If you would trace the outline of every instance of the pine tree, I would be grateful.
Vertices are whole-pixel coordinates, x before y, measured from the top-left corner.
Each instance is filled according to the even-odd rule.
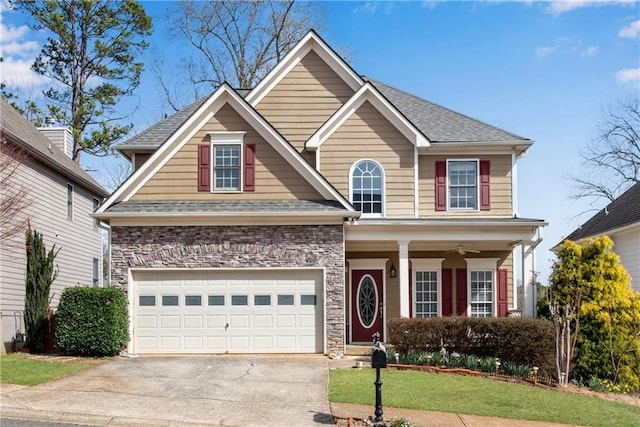
[[[27,260],[25,306],[24,316],[27,342],[25,343],[31,352],[43,352],[46,347],[48,328],[49,294],[51,285],[58,275],[54,263],[55,259],[60,249],[56,249],[55,244],[48,252],[41,233],[31,229],[30,223],[26,233],[26,250]]]

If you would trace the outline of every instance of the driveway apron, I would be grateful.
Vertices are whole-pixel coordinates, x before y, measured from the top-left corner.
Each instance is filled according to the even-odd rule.
[[[133,424],[163,425],[198,424],[230,426],[278,426],[289,425],[304,426],[331,425],[333,421],[327,399],[327,359],[320,356],[160,356],[133,358],[119,358],[67,378],[32,387],[2,391],[2,405],[4,409],[14,408],[62,414],[67,421],[75,414],[80,418],[84,416],[100,417],[112,424],[120,424],[128,420]]]

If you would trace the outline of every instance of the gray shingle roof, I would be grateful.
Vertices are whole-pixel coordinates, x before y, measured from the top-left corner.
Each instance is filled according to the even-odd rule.
[[[449,109],[425,100],[416,96],[366,77],[362,77],[373,85],[432,142],[481,142],[518,141],[529,142],[530,140],[503,130]]]
[[[66,177],[83,186],[101,197],[107,197],[109,193],[75,162],[33,125],[8,103],[4,99],[0,99],[0,126],[2,131],[9,139],[18,144],[30,154],[42,162],[55,169]]]
[[[640,182],[638,182],[583,224],[563,240],[576,241],[586,237],[590,237],[605,233],[622,227],[636,223],[640,223]]]
[[[276,213],[280,212],[303,213],[331,213],[348,212],[339,202],[324,200],[225,200],[208,201],[130,201],[117,203],[108,208],[106,213],[113,214],[184,214],[231,213]]]
[[[515,141],[530,142],[530,140],[469,117],[369,78],[362,77],[367,81],[374,85],[380,92],[386,98],[432,142],[494,142]],[[132,138],[120,144],[116,148],[120,151],[134,150],[138,147],[158,147],[174,133],[203,103],[209,97],[205,97],[187,106],[181,110],[155,124]],[[249,91],[237,91],[244,97]]]

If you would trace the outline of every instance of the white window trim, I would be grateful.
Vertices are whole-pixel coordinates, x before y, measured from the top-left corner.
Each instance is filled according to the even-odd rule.
[[[446,160],[446,185],[447,211],[464,212],[480,212],[480,158],[453,158]],[[450,202],[450,185],[449,181],[450,163],[454,163],[457,162],[476,162],[476,209],[466,208],[452,208]]]
[[[412,293],[412,317],[417,317],[417,292],[416,294],[417,288],[416,284],[417,282],[417,272],[437,272],[437,317],[442,317],[442,264],[445,258],[410,258],[412,269],[412,282],[413,286]]]
[[[67,183],[66,190],[66,218],[71,221],[75,220],[74,219],[74,212],[75,208],[74,204],[75,192],[74,185],[70,183]]]
[[[493,276],[492,285],[492,316],[497,318],[497,264],[500,259],[498,258],[465,258],[464,260],[467,265],[467,316],[471,318],[471,271],[491,271]]]
[[[370,158],[362,158],[355,161],[350,168],[348,177],[349,193],[349,200],[353,205],[353,173],[356,167],[359,163],[367,161],[376,164],[380,168],[382,181],[381,183],[382,191],[382,199],[381,197],[382,205],[381,214],[376,214],[362,213],[361,218],[386,218],[386,175],[385,170],[380,162]]]
[[[97,211],[100,207],[101,202],[100,199],[96,197],[92,197],[92,208],[94,208],[93,212]],[[95,218],[93,220],[93,229],[96,230],[100,230],[100,223],[99,219]]]
[[[210,191],[212,193],[242,193],[244,189],[244,137],[247,132],[241,131],[237,132],[208,132],[211,144],[210,156],[210,162],[211,166],[210,177],[211,186]],[[240,145],[239,168],[239,189],[216,189],[215,172],[215,146],[226,146]]]

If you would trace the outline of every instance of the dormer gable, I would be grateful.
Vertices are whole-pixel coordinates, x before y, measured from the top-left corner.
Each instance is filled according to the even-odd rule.
[[[380,94],[376,88],[369,83],[365,83],[351,99],[346,103],[313,135],[309,138],[305,145],[306,149],[312,151],[319,149],[322,144],[350,117],[366,102],[368,102],[390,121],[407,139],[410,142],[419,148],[424,148],[429,147],[430,143],[423,133],[418,129],[385,98]]]
[[[198,132],[220,111],[224,108],[230,108],[239,116],[265,141],[324,199],[337,202],[347,211],[355,214],[354,209],[345,198],[328,183],[318,172],[314,170],[286,140],[235,91],[225,83],[221,86],[193,112],[191,116],[164,142],[145,164],[140,167],[106,202],[97,213],[99,217],[114,204],[133,200],[138,191],[164,167],[181,149]]]
[[[310,30],[304,38],[293,48],[284,57],[262,80],[246,97],[247,102],[255,108],[266,95],[311,51],[315,52],[325,63],[329,65],[354,92],[358,90],[364,83],[361,77],[328,45],[324,41],[315,31]]]

